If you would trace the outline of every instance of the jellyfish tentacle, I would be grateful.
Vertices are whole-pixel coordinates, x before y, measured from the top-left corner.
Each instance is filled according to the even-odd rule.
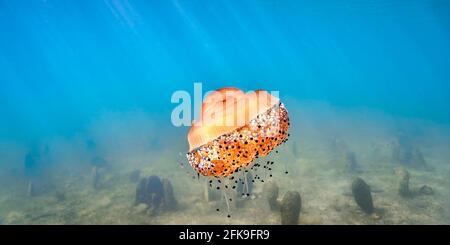
[[[227,208],[227,212],[229,216],[230,214],[230,207],[229,200],[227,194],[227,188],[224,188],[225,184],[224,182],[226,181],[223,179],[222,178],[221,185],[223,196],[223,198],[225,198]]]

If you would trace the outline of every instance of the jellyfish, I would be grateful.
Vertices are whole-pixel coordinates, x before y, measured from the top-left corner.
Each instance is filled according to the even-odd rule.
[[[253,169],[260,168],[271,170],[273,161],[268,161],[262,164],[256,163],[255,159],[266,156],[276,148],[288,140],[289,119],[287,109],[279,99],[264,90],[257,90],[246,93],[236,88],[221,88],[207,95],[202,104],[198,121],[194,121],[188,133],[189,150],[187,154],[188,161],[192,168],[200,175],[208,177],[211,187],[214,179],[220,184],[216,189],[237,189],[237,185],[242,182],[248,191],[248,180],[246,173]],[[229,199],[225,190],[224,195],[229,212]],[[253,175],[257,179],[261,179],[261,176]],[[240,173],[242,173],[242,178],[237,177]],[[249,196],[249,192],[241,194]]]

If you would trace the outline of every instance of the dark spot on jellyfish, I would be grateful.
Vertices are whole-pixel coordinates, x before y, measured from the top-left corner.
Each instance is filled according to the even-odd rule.
[[[261,180],[261,182],[264,182],[264,180]]]
[[[253,183],[256,181],[252,180]]]
[[[226,184],[225,187],[226,188],[228,189],[228,186]]]
[[[269,175],[269,177],[272,177],[272,175]]]
[[[219,190],[221,188],[219,186],[215,189]]]
[[[288,174],[288,171],[285,171],[285,174]]]
[[[250,196],[250,193],[245,194],[248,196],[246,197]]]
[[[228,218],[231,218],[231,215],[227,215]]]
[[[232,199],[232,198],[230,198],[229,200],[231,203]]]
[[[217,207],[216,211],[219,212],[220,211]]]
[[[232,189],[235,189],[236,187],[237,186],[232,186]]]

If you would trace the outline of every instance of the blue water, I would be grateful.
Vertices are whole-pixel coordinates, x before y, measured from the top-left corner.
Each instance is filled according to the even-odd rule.
[[[282,97],[290,96],[300,100],[319,100],[345,108],[368,107],[394,115],[423,119],[448,124],[450,120],[450,27],[450,2],[445,0],[339,1],[288,1],[256,0],[181,1],[107,0],[102,1],[0,0],[0,138],[29,142],[56,135],[72,135],[81,130],[95,117],[105,111],[125,111],[140,109],[169,123],[171,109],[170,96],[177,89],[192,91],[194,82],[203,82],[204,91],[232,85],[244,89],[256,89],[279,90]]]
[[[289,141],[267,157],[275,167],[268,180],[280,184],[279,200],[286,191],[298,191],[302,196],[301,222],[319,224],[450,224],[450,65],[450,0],[445,0],[180,0],[0,0],[0,224],[227,224],[279,224],[279,214],[257,205],[265,204],[261,183],[255,183],[254,195],[228,219],[225,213],[217,212],[204,197],[203,179],[188,164],[185,155],[188,148],[186,137],[188,127],[175,127],[171,122],[171,112],[178,105],[170,102],[174,91],[187,90],[193,97],[194,83],[202,83],[203,92],[229,86],[247,90],[263,89],[278,92],[288,111],[291,123]],[[151,217],[135,208],[136,180],[154,174],[172,182],[174,195],[183,207],[177,211]],[[349,194],[352,179],[357,174],[378,192],[373,194],[376,210],[386,210],[378,218],[358,213],[358,206]],[[425,186],[437,194],[408,199],[400,198],[398,183],[400,170],[411,171],[411,191]],[[200,105],[191,105],[192,111],[197,111]],[[132,181],[129,173],[139,173]]]

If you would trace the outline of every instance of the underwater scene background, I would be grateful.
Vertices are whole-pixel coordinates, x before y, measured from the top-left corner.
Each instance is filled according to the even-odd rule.
[[[301,212],[293,218],[297,224],[450,224],[450,39],[450,1],[440,0],[319,1],[233,0],[178,0],[156,1],[134,0],[63,1],[49,0],[0,0],[0,224],[281,224],[286,193],[299,193],[302,200],[289,208]],[[198,176],[186,161],[188,127],[175,127],[171,121],[171,112],[178,105],[170,102],[174,91],[184,90],[193,95],[195,82],[201,83],[204,92],[225,87],[236,87],[245,91],[260,89],[278,92],[289,113],[290,122],[289,141],[278,148],[278,152],[258,161],[273,161],[272,177],[265,176],[264,183],[254,176],[250,195],[233,197],[230,219],[221,194],[208,186],[210,178]]]

